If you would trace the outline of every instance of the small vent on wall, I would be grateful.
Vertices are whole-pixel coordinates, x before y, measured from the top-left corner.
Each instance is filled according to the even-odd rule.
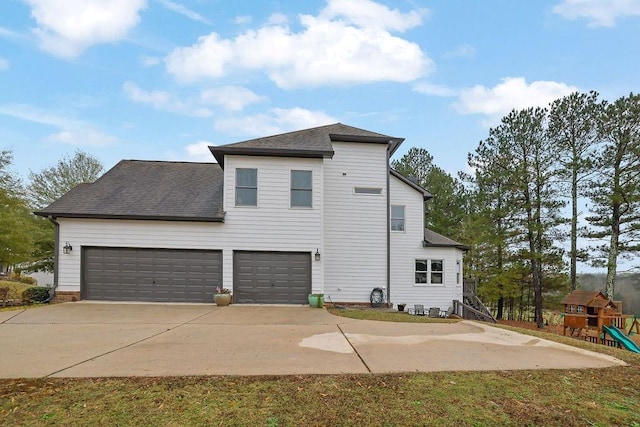
[[[359,194],[380,195],[382,192],[382,188],[368,187],[355,187],[354,190],[354,194]]]

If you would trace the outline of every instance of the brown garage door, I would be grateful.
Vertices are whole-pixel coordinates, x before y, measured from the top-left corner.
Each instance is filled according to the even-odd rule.
[[[291,252],[262,252],[234,251],[234,302],[239,303],[292,304],[306,304],[308,295],[311,291],[311,253]]]
[[[211,302],[216,287],[222,284],[222,251],[164,249],[154,248],[126,248],[82,247],[82,271],[81,298],[90,300],[133,301],[156,302]]]

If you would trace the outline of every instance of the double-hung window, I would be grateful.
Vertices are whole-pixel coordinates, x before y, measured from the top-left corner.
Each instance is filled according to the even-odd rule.
[[[402,232],[405,231],[405,206],[393,205],[391,207],[391,231],[398,231]]]
[[[312,208],[313,190],[313,182],[312,171],[292,170],[291,172],[290,187],[290,207],[305,207]]]
[[[235,206],[257,206],[257,169],[247,168],[237,168],[236,171]]]
[[[415,260],[415,284],[444,284],[444,277],[443,260]]]

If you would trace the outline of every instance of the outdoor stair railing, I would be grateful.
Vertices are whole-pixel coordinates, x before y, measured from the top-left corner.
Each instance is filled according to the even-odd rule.
[[[492,323],[496,323],[496,320],[481,302],[480,303],[484,310],[480,310],[472,306],[458,300],[453,300],[453,305],[454,313],[461,317],[465,319],[472,320],[476,320],[488,322]]]

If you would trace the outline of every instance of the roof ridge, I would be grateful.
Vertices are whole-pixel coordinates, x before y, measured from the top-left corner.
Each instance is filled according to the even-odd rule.
[[[199,161],[177,160],[159,160],[137,159],[122,159],[117,163],[126,162],[135,162],[158,163],[162,163],[185,164],[218,164],[214,161],[209,162],[203,161]]]
[[[299,129],[291,131],[274,134],[265,136],[257,137],[245,140],[233,142],[216,146],[217,147],[223,147],[231,145],[244,143],[258,140],[276,138],[296,133],[301,132],[311,131],[327,127],[339,125],[348,126],[338,122],[335,123],[317,126],[310,128]]]

